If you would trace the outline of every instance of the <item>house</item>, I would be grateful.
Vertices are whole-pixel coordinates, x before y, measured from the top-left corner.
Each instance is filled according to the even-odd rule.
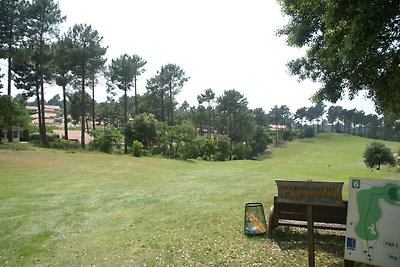
[[[60,107],[61,106],[53,105],[44,105],[45,119],[45,124],[48,125],[54,126],[58,126],[62,123],[56,121],[57,117],[61,116]],[[26,106],[26,108],[31,116],[32,120],[33,125],[37,125],[39,124],[39,120],[38,107],[36,106]]]
[[[269,130],[272,132],[284,130],[287,128],[287,125],[272,124],[270,125],[269,126]]]

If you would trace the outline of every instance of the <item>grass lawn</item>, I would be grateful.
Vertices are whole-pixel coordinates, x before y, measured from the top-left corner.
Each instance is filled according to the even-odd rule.
[[[400,173],[394,168],[382,167],[381,171],[371,171],[365,167],[362,156],[365,146],[373,140],[344,135],[325,134],[313,139],[298,140],[271,150],[271,154],[261,161],[241,161],[221,162],[183,161],[154,158],[136,158],[129,156],[82,152],[72,152],[34,148],[28,145],[0,145],[0,266],[75,266],[79,265],[114,266],[307,266],[306,231],[296,229],[277,229],[273,240],[266,237],[248,237],[243,234],[245,202],[263,202],[267,217],[273,196],[277,192],[274,179],[284,179],[334,181],[345,181],[343,198],[347,198],[349,177],[400,179]],[[341,266],[343,262],[344,237],[320,231],[316,237],[316,266]],[[383,142],[395,152],[400,148],[400,143]]]

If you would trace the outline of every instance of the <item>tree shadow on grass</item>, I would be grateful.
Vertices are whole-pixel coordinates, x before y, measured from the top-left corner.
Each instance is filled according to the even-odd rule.
[[[307,250],[307,229],[302,229],[286,227],[279,227],[274,229],[272,238],[282,250]],[[316,254],[319,251],[329,254],[336,257],[342,258],[344,254],[344,237],[342,232],[338,231],[318,230],[314,230],[314,243]]]
[[[19,143],[15,142],[10,143],[2,142],[4,143],[0,143],[0,150],[17,150],[15,151],[22,150],[32,150],[33,148],[27,144],[23,143]]]

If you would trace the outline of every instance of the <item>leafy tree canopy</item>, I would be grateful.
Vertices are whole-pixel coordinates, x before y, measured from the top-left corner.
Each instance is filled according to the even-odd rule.
[[[308,78],[321,83],[322,87],[314,96],[314,100],[327,100],[335,103],[344,96],[346,92],[353,98],[361,90],[366,89],[369,95],[374,101],[378,110],[383,112],[392,111],[400,115],[400,93],[398,89],[400,82],[400,2],[393,0],[362,0],[358,1],[338,0],[279,0],[283,13],[289,17],[288,25],[279,30],[278,34],[287,36],[287,42],[291,46],[308,48],[305,56],[291,61],[288,65],[292,74],[296,75],[303,79]]]
[[[2,95],[0,98],[0,129],[2,129],[14,126],[23,127],[27,127],[31,123],[31,119],[25,107],[16,101],[13,101],[11,97],[7,95]]]
[[[364,163],[365,163],[367,167],[372,168],[377,167],[378,171],[379,170],[381,165],[384,164],[389,164],[390,166],[394,166],[395,164],[395,159],[390,149],[383,144],[378,142],[373,142],[367,146],[364,152]]]
[[[132,140],[137,140],[141,142],[143,144],[144,148],[148,149],[155,141],[157,137],[157,128],[158,122],[153,114],[142,113],[136,116],[135,116],[132,122],[131,129],[132,127]]]
[[[73,121],[73,122],[78,123],[81,116],[80,112],[80,108],[82,104],[82,98],[81,93],[78,91],[70,95],[70,104],[69,108],[71,117]],[[86,91],[85,93],[84,102],[85,106],[85,110],[86,112],[91,109],[92,101],[91,97]]]
[[[108,68],[108,74],[110,81],[120,89],[125,91],[130,90],[131,86],[132,86],[133,80],[137,72],[137,68],[135,59],[131,56],[125,54],[117,58],[112,60],[112,61]]]

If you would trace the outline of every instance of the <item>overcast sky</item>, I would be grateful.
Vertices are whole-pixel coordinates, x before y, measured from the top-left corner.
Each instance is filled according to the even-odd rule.
[[[287,62],[302,55],[304,50],[287,47],[284,37],[278,37],[275,33],[278,28],[285,24],[286,20],[281,14],[279,5],[273,0],[118,0],[108,1],[102,0],[60,0],[59,3],[62,13],[67,16],[67,21],[63,25],[63,32],[76,23],[88,23],[103,36],[103,45],[108,46],[107,59],[116,58],[125,53],[139,55],[147,61],[146,72],[138,79],[138,90],[140,94],[145,92],[146,80],[155,75],[162,65],[171,63],[179,65],[190,78],[176,99],[181,103],[185,100],[192,106],[197,104],[197,96],[208,88],[213,89],[217,96],[222,95],[224,90],[235,89],[241,92],[248,100],[250,108],[262,107],[267,113],[274,105],[287,105],[293,113],[300,107],[313,105],[308,99],[320,86],[309,81],[298,82],[296,77],[289,76],[286,65]],[[374,112],[372,103],[361,96],[354,102],[337,103],[348,109],[355,108],[370,113]],[[106,101],[105,84],[99,84],[95,92],[97,101]],[[47,90],[46,98],[53,96],[56,89]]]

